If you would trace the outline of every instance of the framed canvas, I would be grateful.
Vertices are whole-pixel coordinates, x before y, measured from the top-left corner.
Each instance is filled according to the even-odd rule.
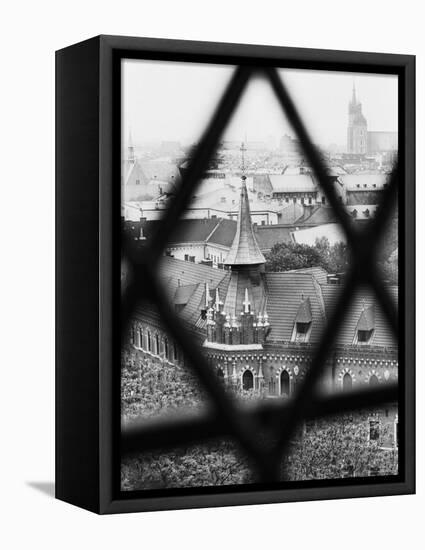
[[[56,52],[56,252],[57,256],[56,409],[56,497],[98,513],[106,513],[402,494],[415,491],[414,224],[415,130],[415,61],[413,56],[106,36],[97,37]]]

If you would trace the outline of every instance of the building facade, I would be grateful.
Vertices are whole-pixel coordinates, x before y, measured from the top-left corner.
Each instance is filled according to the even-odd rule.
[[[264,271],[265,259],[260,249],[252,223],[245,179],[242,178],[237,226],[233,241],[223,261],[227,269],[218,270],[206,265],[164,257],[159,273],[174,308],[196,341],[202,346],[208,363],[222,382],[242,394],[255,395],[261,398],[291,398],[311,366],[314,352],[337,301],[342,287],[334,277],[329,277],[323,269],[318,268],[272,273]],[[319,388],[320,392],[343,392],[398,380],[398,351],[384,316],[370,291],[360,288],[353,300],[344,322],[336,334],[334,347],[329,354]],[[185,362],[177,343],[173,342],[162,327],[159,317],[153,306],[145,306],[136,313],[131,327],[130,344],[136,353],[173,364]],[[389,447],[397,445],[397,405],[391,404],[378,413],[371,411],[368,418],[373,438],[383,423],[391,427],[391,436],[386,443]],[[397,298],[397,287],[390,287],[393,298]]]

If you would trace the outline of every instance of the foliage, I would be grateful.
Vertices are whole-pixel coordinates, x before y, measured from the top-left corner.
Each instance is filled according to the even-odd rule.
[[[252,475],[246,461],[240,455],[232,444],[228,442],[213,442],[206,444],[164,452],[146,453],[135,458],[125,459],[122,465],[121,474],[122,490],[128,490],[170,488],[243,484],[252,482]]]
[[[327,421],[317,422],[294,438],[289,455],[282,462],[282,478],[288,480],[327,479],[345,477],[394,474],[397,470],[397,453],[393,450],[383,450],[380,445],[383,439],[388,439],[387,428],[381,428],[381,441],[369,441],[367,414],[359,418],[342,417]],[[220,440],[182,448],[146,453],[123,459],[121,470],[122,490],[132,490],[241,484],[251,483],[255,481],[247,460],[232,442]],[[189,411],[196,412],[205,406],[206,400],[196,381],[182,365],[174,365],[138,351],[128,349],[122,355],[122,417],[124,422],[130,422],[137,418],[146,419]],[[261,392],[254,390],[245,391],[237,385],[228,390],[244,402],[261,398]]]
[[[270,252],[266,254],[266,271],[284,271],[312,267],[321,267],[330,273],[337,273],[344,272],[348,269],[350,262],[348,246],[344,243],[338,243],[331,245],[326,237],[316,240],[315,246],[295,243],[279,243],[273,246]]]
[[[345,477],[366,477],[372,475],[396,475],[398,468],[398,458],[396,449],[384,447],[385,443],[391,440],[390,426],[381,426],[379,439],[375,441],[369,439],[369,431],[368,416],[364,413],[354,418],[345,416],[336,418],[331,421],[316,421],[313,426],[306,427],[303,434],[299,434],[293,442],[291,451],[283,464],[283,476],[289,480],[330,479]]]

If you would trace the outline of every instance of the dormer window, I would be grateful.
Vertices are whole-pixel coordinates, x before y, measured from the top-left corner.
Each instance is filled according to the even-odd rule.
[[[299,307],[295,320],[293,332],[292,337],[292,341],[297,342],[308,342],[310,336],[312,323],[312,319],[311,306],[309,298],[305,299],[302,296],[302,301]]]
[[[310,323],[306,323],[298,322],[296,324],[296,328],[297,334],[302,335],[308,334],[307,333],[310,326]]]
[[[362,343],[364,344],[368,343],[371,339],[373,334],[373,330],[358,330],[357,337],[357,339],[358,343]]]
[[[366,345],[370,344],[372,342],[375,329],[375,313],[373,304],[367,308],[363,302],[363,307],[356,327],[355,334],[353,340],[353,344]]]

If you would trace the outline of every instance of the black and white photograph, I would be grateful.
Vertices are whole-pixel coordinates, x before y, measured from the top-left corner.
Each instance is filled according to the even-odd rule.
[[[425,233],[424,147],[425,48],[421,3],[411,0],[402,3],[262,0],[119,2],[25,0],[7,4],[2,12],[3,78],[1,109],[2,179],[2,426],[2,520],[0,547],[6,550],[146,549],[165,550],[258,550],[285,547],[320,550],[415,550],[420,547],[425,499],[425,398],[421,331],[424,306],[422,237]]]
[[[385,225],[375,243],[374,263],[354,267],[355,241],[376,222],[399,157],[399,84],[397,75],[278,67],[276,74],[291,98],[326,176],[320,177],[290,116],[285,112],[270,81],[262,75],[252,75],[184,207],[158,256],[156,277],[169,310],[202,361],[202,370],[185,352],[170,324],[164,323],[164,309],[148,296],[124,252],[121,267],[121,292],[133,295],[120,352],[120,423],[122,432],[200,422],[199,437],[120,456],[120,489],[123,493],[169,489],[254,486],[264,479],[248,451],[251,440],[260,454],[276,447],[282,429],[287,438],[286,449],[270,465],[268,481],[285,486],[321,483],[395,480],[399,474],[399,406],[396,398],[376,406],[354,407],[315,416],[309,408],[313,400],[327,399],[333,404],[360,392],[397,387],[399,375],[399,348],[381,293],[397,308],[399,284],[399,242],[398,203],[385,204]],[[236,69],[229,65],[136,59],[121,60],[121,220],[123,253],[129,242],[136,263],[156,239],[178,201],[208,125]],[[243,412],[247,437],[233,437],[231,425],[215,434],[205,419],[214,414],[217,400],[207,385],[217,385],[236,421]],[[292,429],[289,417],[273,418],[273,411],[294,403],[320,356],[321,368],[309,401]],[[346,300],[344,291],[354,273],[360,281]],[[379,289],[367,284],[370,269],[375,271]],[[345,299],[343,313],[337,313],[339,300]],[[324,351],[320,343],[325,334],[329,344]],[[265,415],[261,423],[255,412],[261,410]]]

